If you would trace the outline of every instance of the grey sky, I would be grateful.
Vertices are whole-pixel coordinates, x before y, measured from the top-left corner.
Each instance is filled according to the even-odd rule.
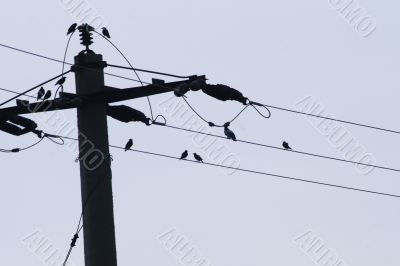
[[[398,1],[378,1],[358,0],[359,5],[376,21],[376,30],[365,38],[334,8],[330,0],[280,1],[103,1],[88,0],[85,5],[90,5],[106,22],[113,40],[137,67],[182,74],[206,74],[211,83],[223,83],[241,90],[247,97],[264,103],[291,108],[300,100],[311,95],[326,107],[326,111],[336,117],[400,130],[395,118],[398,112],[399,56],[400,39],[397,33],[400,25]],[[314,261],[293,242],[296,237],[311,230],[348,265],[379,266],[394,266],[399,264],[399,200],[238,172],[229,176],[219,169],[115,150],[111,150],[114,160],[112,165],[118,260],[120,265],[156,265],[173,266],[182,264],[159,241],[158,236],[175,227],[191,241],[214,266],[315,265]],[[81,208],[79,173],[74,154],[67,148],[45,141],[34,149],[18,154],[0,154],[3,181],[0,190],[0,199],[2,212],[0,250],[2,265],[43,265],[42,261],[20,240],[39,229],[60,252],[66,253],[77,223]],[[396,173],[376,169],[368,175],[361,175],[354,166],[236,143],[220,141],[238,157],[244,168],[396,194],[400,194],[400,176]],[[66,31],[70,24],[79,20],[76,13],[69,11],[65,0],[45,1],[9,1],[2,6],[0,36],[3,43],[62,59],[66,43]],[[237,137],[278,146],[285,139],[296,149],[338,157],[343,155],[303,117],[272,110],[272,118],[266,121],[250,109],[232,127]],[[206,156],[187,134],[173,130],[136,124],[125,124],[109,119],[110,144],[121,145],[133,137],[135,148],[175,155],[186,149]],[[1,70],[0,87],[22,91],[60,73],[62,65],[1,48]],[[345,125],[348,132],[372,154],[380,165],[398,167],[399,135]],[[190,94],[190,100],[200,112],[211,120],[222,122],[229,120],[242,106],[237,103],[221,103],[198,92]],[[96,39],[93,49],[111,63],[126,64],[116,51],[101,39]],[[1,132],[0,148],[24,147],[36,140],[34,136],[13,137]],[[76,265],[83,265],[83,240],[82,235],[70,258]],[[107,77],[106,84],[123,88],[138,85],[132,82]],[[161,95],[151,99],[157,114],[163,114],[162,102],[170,95]],[[75,35],[68,56],[68,62],[82,49]],[[133,107],[149,113],[145,99],[126,102]],[[44,130],[51,131],[51,125],[45,123],[45,116],[32,116]],[[76,111],[65,111],[66,121],[76,124]],[[64,90],[74,92],[74,79],[70,74]],[[116,71],[122,75],[134,77],[129,71]],[[13,96],[1,91],[1,100]],[[151,76],[143,74],[143,79],[150,80]],[[222,134],[217,128],[213,133]]]

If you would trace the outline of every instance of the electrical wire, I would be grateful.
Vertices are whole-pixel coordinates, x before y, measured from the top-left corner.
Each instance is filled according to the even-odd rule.
[[[400,172],[400,169],[392,168],[378,165],[368,164],[360,162],[332,157],[308,152],[293,150],[287,150],[283,148],[271,145],[264,144],[250,141],[237,139],[236,141],[242,143],[273,149],[289,152],[315,157],[337,161],[341,162],[348,163],[370,167],[389,171]],[[165,117],[159,114],[155,119],[152,124],[182,131],[205,135],[217,138],[228,140],[225,136],[222,136],[214,134],[202,132],[184,128],[168,125],[167,125]],[[164,122],[159,122],[155,123],[158,118],[159,117],[163,118]],[[5,91],[12,93],[17,94],[19,93],[9,90]],[[51,139],[51,140],[57,144],[58,143]],[[245,110],[243,108],[242,112]],[[219,125],[215,127],[220,127]],[[235,117],[231,122],[236,118]],[[30,96],[34,98],[36,97]],[[248,107],[249,105],[245,106]]]
[[[66,58],[68,50],[70,43],[70,42],[72,38],[75,33],[75,31],[71,33],[67,41],[66,49],[65,50],[63,60],[62,66],[62,70],[61,73],[64,73],[65,66],[66,62]],[[55,94],[54,95],[54,100],[57,96],[58,92],[61,88],[62,91],[60,92],[63,92],[63,85],[60,85],[56,90]],[[62,77],[64,77],[63,75]]]
[[[212,163],[204,162],[199,162],[192,160],[184,159],[186,160],[181,160],[180,157],[173,156],[159,153],[146,151],[142,150],[133,149],[129,149],[128,151],[155,156],[178,160],[181,162],[185,162],[196,163],[200,165],[205,165],[222,168],[238,171],[256,174],[268,176],[294,181],[301,182],[323,186],[329,187],[346,190],[354,191],[383,196],[391,197],[400,198],[400,195],[386,193],[369,190],[361,189],[352,187],[344,186],[328,183],[298,178],[277,174],[275,174],[259,171],[237,167],[226,166]],[[123,146],[109,145],[109,147],[122,150],[126,150]],[[63,136],[60,137],[71,140],[76,141],[79,139]]]
[[[266,148],[279,150],[308,156],[315,157],[337,161],[341,162],[370,167],[376,168],[389,171],[400,172],[400,169],[393,168],[382,166],[370,164],[343,159],[313,153],[301,151],[293,150],[287,150],[283,148],[271,145],[264,144],[250,141],[237,139],[236,142],[238,142],[251,145],[258,146]],[[184,128],[169,125],[165,124],[158,123],[154,125],[156,125],[173,129],[193,133],[200,134],[213,137],[222,139],[229,140],[227,137],[209,133],[202,132]]]
[[[2,88],[0,88],[0,90],[14,94],[19,95],[20,95],[20,93],[15,91]],[[32,98],[36,99],[37,97],[30,95],[24,93],[23,95],[22,93],[22,95]]]
[[[44,56],[40,54],[31,52],[17,48],[0,43],[0,46],[20,52],[30,55],[31,55],[48,60],[59,63],[64,64],[71,66],[75,65],[66,61],[65,62],[61,60],[55,59],[50,57]],[[122,79],[138,82],[141,82],[138,80],[127,77],[122,76],[110,73],[104,72],[105,75],[107,75]],[[99,73],[99,70],[94,69],[81,66],[78,66],[81,68],[93,71],[98,71]],[[148,83],[146,84],[150,84],[152,83]]]
[[[328,120],[357,126],[372,129],[386,132],[391,133],[400,134],[400,131],[385,128],[366,124],[358,122],[354,122],[346,120],[337,119],[330,117],[312,114],[291,109],[272,105],[268,104],[261,104],[261,105],[272,109],[299,114],[309,116],[315,117]],[[63,63],[63,61],[52,58],[35,53],[24,50],[7,45],[0,43],[0,46],[17,51],[27,54],[35,56],[52,61],[60,63]],[[139,82],[141,81],[133,79],[125,77],[110,73],[105,73],[103,74],[131,81]],[[73,64],[66,62],[64,63],[72,66]],[[145,84],[151,85],[151,83],[142,82]],[[97,71],[92,69],[90,70]]]
[[[129,65],[134,72],[140,83],[142,83],[141,84],[143,88],[144,84],[139,76],[137,72],[126,56],[124,54],[111,40],[95,30],[93,31],[95,32],[99,35],[105,40],[111,44],[120,54],[125,60]],[[154,120],[153,112],[151,102],[149,96],[146,96],[147,101],[148,101],[151,117],[152,120]]]
[[[66,72],[65,72],[50,79],[35,86],[34,87],[27,90],[23,92],[22,92],[15,96],[1,103],[0,102],[0,106],[2,106],[7,103],[10,102],[15,99],[21,97],[19,96],[25,95],[25,94],[34,90],[50,82],[61,77],[66,74],[70,73],[72,71],[70,70]]]
[[[162,72],[148,70],[135,68],[130,67],[126,67],[112,64],[107,64],[107,66],[115,68],[130,70],[137,71],[141,72],[154,74],[159,75],[171,77],[185,79],[192,77],[190,76],[184,76],[173,74]]]
[[[85,212],[88,203],[90,199],[93,195],[94,193],[103,182],[110,173],[107,171],[102,177],[98,179],[96,183],[90,191],[87,196],[84,202],[78,223],[77,228],[74,234],[74,236],[71,240],[71,242],[69,250],[63,263],[63,266],[65,266],[66,265],[77,240],[79,237],[79,235],[83,228],[84,227],[83,222],[84,210]],[[73,139],[76,140],[78,139]]]
[[[338,119],[330,117],[312,114],[291,109],[285,108],[280,107],[266,104],[261,104],[264,106],[274,109],[282,111],[294,113],[308,116],[315,117],[328,120],[357,126],[387,132],[391,133],[400,134],[400,131],[396,130],[393,130],[375,126],[365,124],[357,122],[353,122],[345,120]]]
[[[245,110],[250,106],[254,108],[262,117],[267,119],[271,117],[271,113],[269,109],[268,108],[264,108],[268,111],[268,116],[266,116],[259,111],[254,105],[251,101],[250,103],[245,106],[241,111],[228,122],[229,124],[233,122],[242,115]],[[202,120],[210,126],[213,127],[224,127],[224,125],[218,125],[212,122],[208,121],[201,115],[200,115],[198,111],[196,111],[194,107],[190,104],[186,98],[187,97],[181,97],[192,111]]]
[[[0,152],[7,153],[17,153],[23,151],[25,151],[32,148],[36,146],[43,141],[44,138],[40,138],[38,141],[26,147],[22,148],[16,148],[9,150],[11,149],[0,149]]]

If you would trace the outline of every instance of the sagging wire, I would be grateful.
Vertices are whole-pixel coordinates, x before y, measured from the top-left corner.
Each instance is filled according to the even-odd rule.
[[[62,69],[61,73],[64,73],[66,63],[66,59],[70,43],[72,38],[75,33],[75,29],[69,36],[66,47],[64,54],[63,60],[62,63]],[[56,90],[54,97],[54,99],[56,98],[58,93],[61,88],[63,88],[63,87],[61,84]],[[64,77],[64,76],[65,75],[61,76]]]
[[[137,72],[131,63],[121,50],[108,38],[106,37],[102,34],[95,30],[93,31],[96,32],[96,33],[108,42],[116,49],[129,65],[134,72],[136,76],[141,84],[142,88],[144,85],[144,84],[141,79]],[[150,99],[148,96],[146,96],[149,106],[151,117],[152,120],[154,120],[153,111]]]
[[[83,228],[84,227],[83,222],[84,212],[90,199],[98,188],[106,179],[107,175],[111,175],[108,171],[100,178],[98,180],[91,190],[88,194],[83,204],[82,210],[79,218],[77,227],[70,244],[69,250],[63,263],[63,266],[67,266],[66,265],[71,254],[72,250],[76,245],[77,240],[79,237],[79,235]],[[68,138],[69,139],[77,141],[76,140],[78,139]],[[58,137],[64,138],[66,137],[59,136]],[[108,166],[107,169],[110,169]],[[111,164],[111,160],[110,158],[110,162]]]
[[[21,148],[5,149],[0,149],[0,152],[7,153],[17,153],[23,151],[25,151],[34,147],[41,143],[45,138],[49,140],[58,145],[64,145],[65,143],[64,139],[63,138],[59,136],[46,133],[40,130],[33,130],[32,132],[36,134],[38,136],[39,140],[32,144],[26,147]],[[57,139],[62,140],[58,142],[54,139]]]
[[[196,111],[194,107],[190,104],[186,98],[187,97],[182,97],[182,98],[188,106],[200,119],[206,123],[211,127],[224,127],[227,123],[230,124],[240,117],[246,109],[250,106],[254,108],[259,115],[268,120],[271,116],[271,112],[267,106],[251,101],[249,101],[241,111],[229,121],[222,125],[216,124],[207,120],[201,115],[200,115],[198,111]],[[264,108],[268,111],[268,115],[264,115],[260,110],[258,110],[256,106],[260,106]]]

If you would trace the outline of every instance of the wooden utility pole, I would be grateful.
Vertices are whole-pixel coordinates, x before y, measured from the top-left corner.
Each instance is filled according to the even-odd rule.
[[[83,210],[83,221],[85,264],[87,266],[117,266],[114,222],[112,189],[110,160],[107,123],[107,103],[101,102],[97,102],[88,104],[78,108],[79,151],[81,182],[81,190]],[[83,66],[75,70],[76,90],[77,95],[85,95],[95,93],[99,93],[105,90],[103,69],[105,64],[102,60],[102,56],[88,51],[75,56],[75,65]]]
[[[105,86],[104,77],[104,69],[107,65],[100,54],[96,54],[88,48],[92,43],[91,31],[95,29],[85,24],[78,27],[81,38],[81,42],[86,48],[75,57],[75,63],[70,70],[75,73],[76,89],[76,94],[64,93],[62,88],[61,97],[55,99],[35,102],[0,109],[0,129],[14,135],[23,134],[28,132],[39,133],[34,122],[19,116],[25,114],[56,111],[77,108],[79,137],[79,152],[84,241],[85,266],[117,266],[112,187],[111,159],[109,151],[107,120],[107,115],[123,122],[137,121],[146,122],[144,118],[137,115],[137,111],[127,106],[121,108],[114,106],[114,113],[108,114],[109,104],[132,99],[173,92],[177,88],[183,85],[187,86],[191,83],[198,80],[205,80],[205,76],[191,76],[179,81],[169,82],[154,79],[150,85],[123,89]],[[30,129],[21,130],[11,124],[16,122]],[[72,242],[70,251],[75,244],[79,231]],[[160,122],[150,121],[154,124]]]

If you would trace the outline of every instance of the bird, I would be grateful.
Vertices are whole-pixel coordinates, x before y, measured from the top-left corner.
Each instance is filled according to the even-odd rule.
[[[283,141],[282,145],[284,149],[288,150],[292,150],[292,149],[286,141]]]
[[[38,100],[42,99],[43,95],[44,97],[45,91],[43,87],[41,87],[38,92],[37,96],[37,100]]]
[[[102,34],[106,37],[110,39],[110,37],[111,39],[110,34],[107,28],[105,27],[103,27],[102,30]]]
[[[131,139],[129,139],[125,146],[125,152],[130,149],[133,145],[133,140]]]
[[[236,141],[236,137],[233,131],[231,130],[226,126],[224,126],[224,133],[228,139],[233,139],[231,140]]]
[[[65,83],[66,79],[66,77],[61,77],[63,78],[59,79],[55,85],[57,86],[57,85],[61,86]]]
[[[47,99],[51,98],[51,94],[52,94],[50,90],[48,90],[45,94],[43,98],[43,100],[47,100]]]
[[[180,160],[187,158],[188,154],[188,152],[186,149],[182,154]]]
[[[203,160],[200,155],[199,155],[195,153],[193,153],[195,159],[199,162],[203,162]]]
[[[77,23],[73,23],[69,28],[67,34],[68,35],[74,32],[75,32],[77,25]]]

